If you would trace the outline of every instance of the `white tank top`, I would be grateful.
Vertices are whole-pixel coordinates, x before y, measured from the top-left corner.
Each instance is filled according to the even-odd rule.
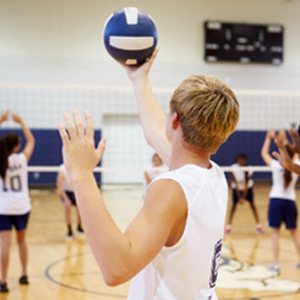
[[[292,179],[288,187],[286,189],[284,186],[284,169],[277,160],[272,160],[270,165],[272,173],[272,187],[269,198],[278,198],[284,200],[290,200],[295,201],[296,199],[296,192],[295,187],[297,182],[298,176],[297,174],[293,173],[292,174]],[[298,160],[294,162],[298,164],[299,164],[299,160]]]
[[[219,261],[222,243],[227,204],[228,192],[227,183],[223,172],[219,166],[212,162],[212,169],[201,168],[195,165],[190,164],[169,172],[163,174],[153,180],[170,179],[176,181],[182,189],[186,198],[188,209],[188,213],[184,232],[180,240],[173,247],[163,247],[155,259],[138,274],[132,280],[128,299],[133,300],[216,300],[215,289]]]
[[[10,155],[8,159],[9,163],[9,167],[6,172],[5,183],[0,176],[0,214],[7,215],[21,215],[27,213],[31,210],[31,205],[29,195],[28,184],[27,161],[26,156],[22,153]]]
[[[232,165],[232,172],[237,180],[238,186],[235,185],[237,184],[233,181],[231,182],[231,186],[233,189],[244,190],[246,186],[246,172],[241,170],[241,166],[237,163]],[[249,179],[247,183],[247,187],[248,189],[253,187],[254,183],[252,179]],[[252,170],[248,172],[249,177],[251,177],[253,174]]]

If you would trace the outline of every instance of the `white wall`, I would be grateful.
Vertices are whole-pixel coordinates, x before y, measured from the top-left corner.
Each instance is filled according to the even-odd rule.
[[[300,70],[300,40],[298,32],[300,25],[300,0],[188,0],[184,1],[150,0],[145,1],[97,0],[8,0],[0,0],[0,82],[84,83],[85,84],[128,85],[125,75],[118,65],[112,61],[105,51],[101,39],[101,31],[106,18],[116,9],[126,6],[137,6],[152,14],[159,28],[159,41],[160,53],[153,75],[154,85],[161,85],[173,88],[185,76],[190,73],[210,73],[218,76],[225,80],[235,88],[266,88],[299,89]],[[285,63],[281,66],[251,65],[223,64],[211,65],[203,62],[203,20],[215,20],[225,21],[269,23],[282,23],[285,27]]]

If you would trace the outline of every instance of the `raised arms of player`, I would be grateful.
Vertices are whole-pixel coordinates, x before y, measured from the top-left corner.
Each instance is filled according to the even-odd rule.
[[[30,159],[34,149],[35,143],[35,139],[32,133],[25,123],[21,116],[15,113],[10,113],[8,110],[0,115],[0,125],[4,122],[8,120],[10,115],[11,115],[14,121],[15,122],[20,125],[21,128],[25,137],[26,141],[25,148],[24,146],[23,152],[27,159],[28,160]]]
[[[9,116],[9,111],[5,111],[5,112],[0,114],[0,125],[8,120]]]
[[[261,151],[261,156],[264,161],[266,165],[270,165],[272,161],[272,157],[270,153],[270,148],[272,140],[274,137],[274,132],[272,131],[268,131],[265,137],[265,138]]]
[[[292,159],[288,153],[285,147],[284,142],[280,137],[281,136],[276,136],[275,140],[275,144],[277,145],[279,151],[277,152],[274,151],[272,154],[279,162],[282,166],[283,167],[299,175],[300,175],[300,167],[298,164],[294,163]],[[292,146],[295,152],[299,154],[300,154],[300,140],[298,134],[295,130],[290,130],[289,133],[292,139]]]
[[[157,55],[157,49],[149,60],[141,66],[137,67],[126,67],[127,74],[132,82],[134,89],[141,121],[145,137],[147,142],[160,156],[166,165],[169,165],[171,154],[171,146],[166,136],[165,130],[166,124],[166,116],[153,94],[150,82],[148,76],[152,65]]]
[[[35,145],[35,139],[32,133],[28,127],[26,125],[22,117],[19,115],[15,113],[11,113],[13,120],[18,124],[19,124],[23,132],[26,142],[25,146],[22,152],[24,152],[23,153],[27,159],[29,161],[32,155]]]
[[[105,140],[101,140],[96,149],[94,145],[93,130],[93,124],[90,115],[86,115],[86,129],[79,115],[75,113],[72,117],[65,115],[65,122],[68,130],[68,134],[62,124],[59,131],[63,141],[63,152],[64,164],[66,168],[75,192],[86,235],[94,255],[104,277],[105,282],[109,285],[115,285],[120,284],[130,279],[146,266],[158,253],[164,245],[168,245],[177,242],[173,237],[177,235],[173,233],[174,227],[178,233],[178,220],[186,220],[186,202],[182,191],[178,184],[170,180],[157,181],[148,189],[144,205],[142,209],[132,222],[124,233],[120,231],[107,210],[93,175],[93,170],[102,157],[105,146]],[[162,185],[164,190],[162,194]]]

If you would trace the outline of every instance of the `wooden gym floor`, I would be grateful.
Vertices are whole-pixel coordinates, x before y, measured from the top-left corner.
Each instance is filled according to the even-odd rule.
[[[103,300],[126,299],[128,284],[113,288],[106,287],[99,271],[88,247],[84,237],[80,236],[68,241],[64,240],[65,230],[62,205],[54,191],[42,190],[31,190],[33,208],[28,231],[30,286],[18,286],[18,279],[20,270],[16,243],[12,245],[8,284],[10,289],[10,294],[0,294],[0,299],[17,300],[88,300],[99,299]],[[220,300],[247,299],[265,299],[300,300],[300,293],[298,293],[300,286],[300,270],[294,267],[299,260],[293,244],[285,230],[282,230],[281,255],[282,271],[280,275],[269,271],[267,267],[272,261],[270,238],[270,231],[266,227],[266,232],[261,235],[256,234],[252,215],[247,204],[238,208],[234,222],[232,235],[225,237],[225,244],[223,254],[224,258],[220,269],[217,292]],[[108,186],[103,188],[107,204],[114,217],[121,228],[125,228],[128,223],[142,204],[142,192],[140,186]],[[255,190],[256,200],[262,222],[265,226],[269,186],[257,186]]]

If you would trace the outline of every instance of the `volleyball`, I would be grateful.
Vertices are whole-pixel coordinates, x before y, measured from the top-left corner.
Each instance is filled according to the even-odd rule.
[[[126,65],[139,65],[144,63],[152,54],[156,47],[158,38],[157,29],[153,19],[150,15],[134,7],[127,7],[118,11],[117,11],[110,16],[106,22],[103,33],[104,44],[109,54],[116,60]]]

